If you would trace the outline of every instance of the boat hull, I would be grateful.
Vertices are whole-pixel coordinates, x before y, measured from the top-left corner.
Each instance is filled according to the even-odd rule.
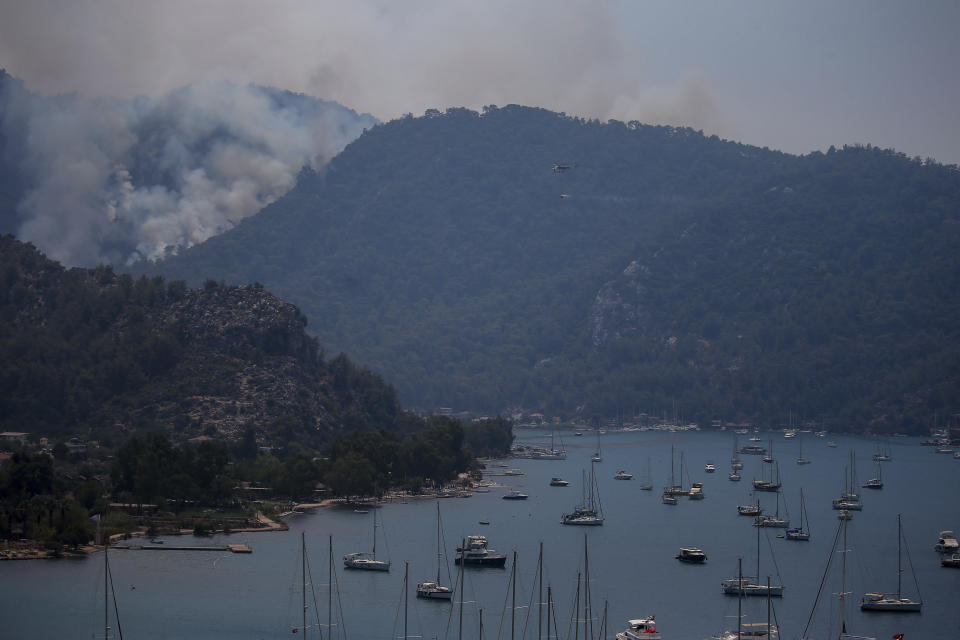
[[[455,565],[491,567],[505,567],[506,555],[496,554],[482,557],[473,557],[455,558]]]
[[[881,598],[876,598],[868,596],[861,600],[860,608],[864,611],[878,611],[908,613],[919,613],[922,609],[922,603],[908,598],[899,598],[886,596]]]

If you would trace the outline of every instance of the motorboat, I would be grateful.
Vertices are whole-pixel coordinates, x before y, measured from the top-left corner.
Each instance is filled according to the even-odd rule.
[[[732,470],[728,476],[728,477],[730,481],[739,481],[741,480],[741,476],[736,470]]]
[[[952,531],[948,530],[939,532],[938,541],[934,547],[935,551],[946,554],[954,554],[960,551],[960,544]]]
[[[558,486],[565,487],[569,485],[569,482],[561,478],[557,477],[553,477],[550,482],[550,486]]]
[[[419,598],[448,600],[452,599],[453,591],[451,587],[444,586],[432,581],[426,581],[417,584],[416,596]]]
[[[951,568],[960,568],[960,554],[955,553],[950,556],[941,558],[941,566]]]
[[[675,556],[680,562],[695,563],[703,563],[707,559],[705,554],[700,548],[681,548],[679,554]]]
[[[525,500],[528,498],[528,494],[522,493],[516,490],[510,490],[502,496],[502,499],[507,500]]]
[[[482,535],[471,535],[466,538],[466,543],[456,549],[459,554],[455,560],[455,564],[460,565],[464,565],[492,567],[501,567],[505,566],[506,558],[506,554],[498,554],[495,550],[487,548],[487,538]]]
[[[716,467],[712,462],[708,462],[705,464],[704,471],[707,473],[713,473],[716,471]]]
[[[783,585],[773,585],[759,584],[757,580],[752,577],[743,576],[724,580],[721,584],[723,593],[729,595],[734,595],[772,597],[783,597]]]
[[[739,505],[737,508],[739,515],[744,516],[758,516],[762,514],[763,510],[759,505],[759,502],[755,505]]]
[[[632,619],[628,621],[628,628],[623,631],[616,634],[616,640],[661,640],[661,634],[657,631],[654,616],[650,615],[648,618]]]
[[[688,499],[693,500],[702,500],[705,498],[705,494],[703,492],[702,487],[698,486],[693,486],[690,490],[688,494]]]
[[[745,445],[740,449],[740,453],[744,454],[753,455],[762,455],[766,454],[766,448],[759,445]]]
[[[662,496],[662,503],[669,505],[678,505],[678,498],[674,495],[665,492]]]
[[[629,480],[633,478],[633,474],[621,469],[616,472],[613,479],[622,480]]]
[[[508,469],[502,473],[507,476],[521,476],[525,473],[517,469]]]

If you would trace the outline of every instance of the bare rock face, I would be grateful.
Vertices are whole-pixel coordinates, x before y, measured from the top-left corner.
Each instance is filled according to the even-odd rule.
[[[647,291],[642,282],[649,272],[648,268],[634,260],[622,271],[619,278],[605,283],[597,293],[590,311],[590,328],[593,346],[601,348],[614,339],[633,334],[646,334],[645,322],[648,316],[644,309],[644,295]]]

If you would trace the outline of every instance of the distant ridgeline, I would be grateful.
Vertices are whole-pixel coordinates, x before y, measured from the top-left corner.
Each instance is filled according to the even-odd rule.
[[[675,412],[690,420],[749,420],[771,425],[802,419],[840,430],[915,431],[931,426],[934,416],[957,412],[960,395],[960,174],[956,169],[866,145],[796,156],[708,137],[689,129],[582,120],[536,108],[514,107],[429,112],[371,127],[319,173],[304,171],[293,191],[232,230],[157,264],[137,268],[175,278],[213,278],[233,283],[259,282],[302,308],[318,341],[331,351],[345,351],[395,384],[407,406],[447,406],[496,413],[512,406],[592,419]]]
[[[116,274],[108,267],[69,270],[9,236],[0,238],[0,429],[56,438],[72,434],[116,442],[133,430],[161,431],[179,440],[202,434],[239,439],[250,427],[269,444],[299,441],[305,446],[319,446],[354,430],[382,429],[399,435],[422,429],[425,422],[400,408],[395,391],[376,374],[359,368],[343,355],[324,361],[315,339],[305,334],[306,319],[296,307],[273,296],[260,285],[229,286],[208,280],[201,289],[188,289],[184,282]]]

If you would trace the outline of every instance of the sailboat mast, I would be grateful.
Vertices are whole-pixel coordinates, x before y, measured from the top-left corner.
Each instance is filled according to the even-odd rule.
[[[306,603],[306,594],[307,580],[306,561],[305,542],[304,533],[302,530],[301,535],[301,554],[302,576],[302,627],[305,639],[307,634],[306,617],[307,606]]]
[[[403,586],[404,592],[404,632],[403,639],[407,640],[408,636],[408,574],[409,562],[405,560],[405,570]]]
[[[109,579],[108,550],[109,542],[104,547],[104,587],[105,591],[104,598],[104,613],[105,639],[108,639],[110,635],[108,605],[109,591],[108,583]]]
[[[590,594],[590,585],[589,562],[587,540],[587,536],[585,533],[584,538],[584,603],[585,607],[584,636],[585,640],[593,637],[592,620],[592,604]]]
[[[901,579],[902,575],[901,558],[901,514],[898,513],[898,565],[897,578],[898,582],[897,589],[897,596],[898,602],[901,598]]]
[[[577,577],[577,584],[575,596],[573,620],[574,634],[574,640],[578,640],[579,636],[579,626],[580,604],[581,582],[581,575],[578,570]]]
[[[466,547],[466,542],[464,537],[461,546],[461,558],[459,575],[460,579],[460,601],[458,625],[458,640],[462,639],[463,622],[464,584],[464,568],[465,564],[464,559],[464,555]]]
[[[437,585],[441,584],[440,580],[441,570],[441,546],[440,523],[440,515],[439,502],[438,500],[436,505],[437,513]]]
[[[510,639],[514,640],[516,605],[516,573],[517,553],[515,549],[513,552],[513,560],[511,580],[512,586],[511,622]]]
[[[738,614],[737,618],[738,622],[737,629],[737,640],[741,640],[742,616],[742,601],[744,594],[743,587],[742,564],[742,558],[738,558],[738,581],[740,588],[738,596]]]
[[[538,569],[537,568],[539,585],[538,602],[538,640],[542,638],[543,603],[543,573],[542,569],[543,553],[543,544],[541,540],[539,544]]]
[[[332,535],[329,536],[328,569],[328,621],[327,625],[328,633],[328,637],[332,639],[332,602],[333,580],[333,558]]]
[[[377,521],[376,516],[377,512],[375,507],[374,512],[373,523],[373,539],[372,556],[375,561],[376,559],[376,541],[377,537],[376,532]]]

